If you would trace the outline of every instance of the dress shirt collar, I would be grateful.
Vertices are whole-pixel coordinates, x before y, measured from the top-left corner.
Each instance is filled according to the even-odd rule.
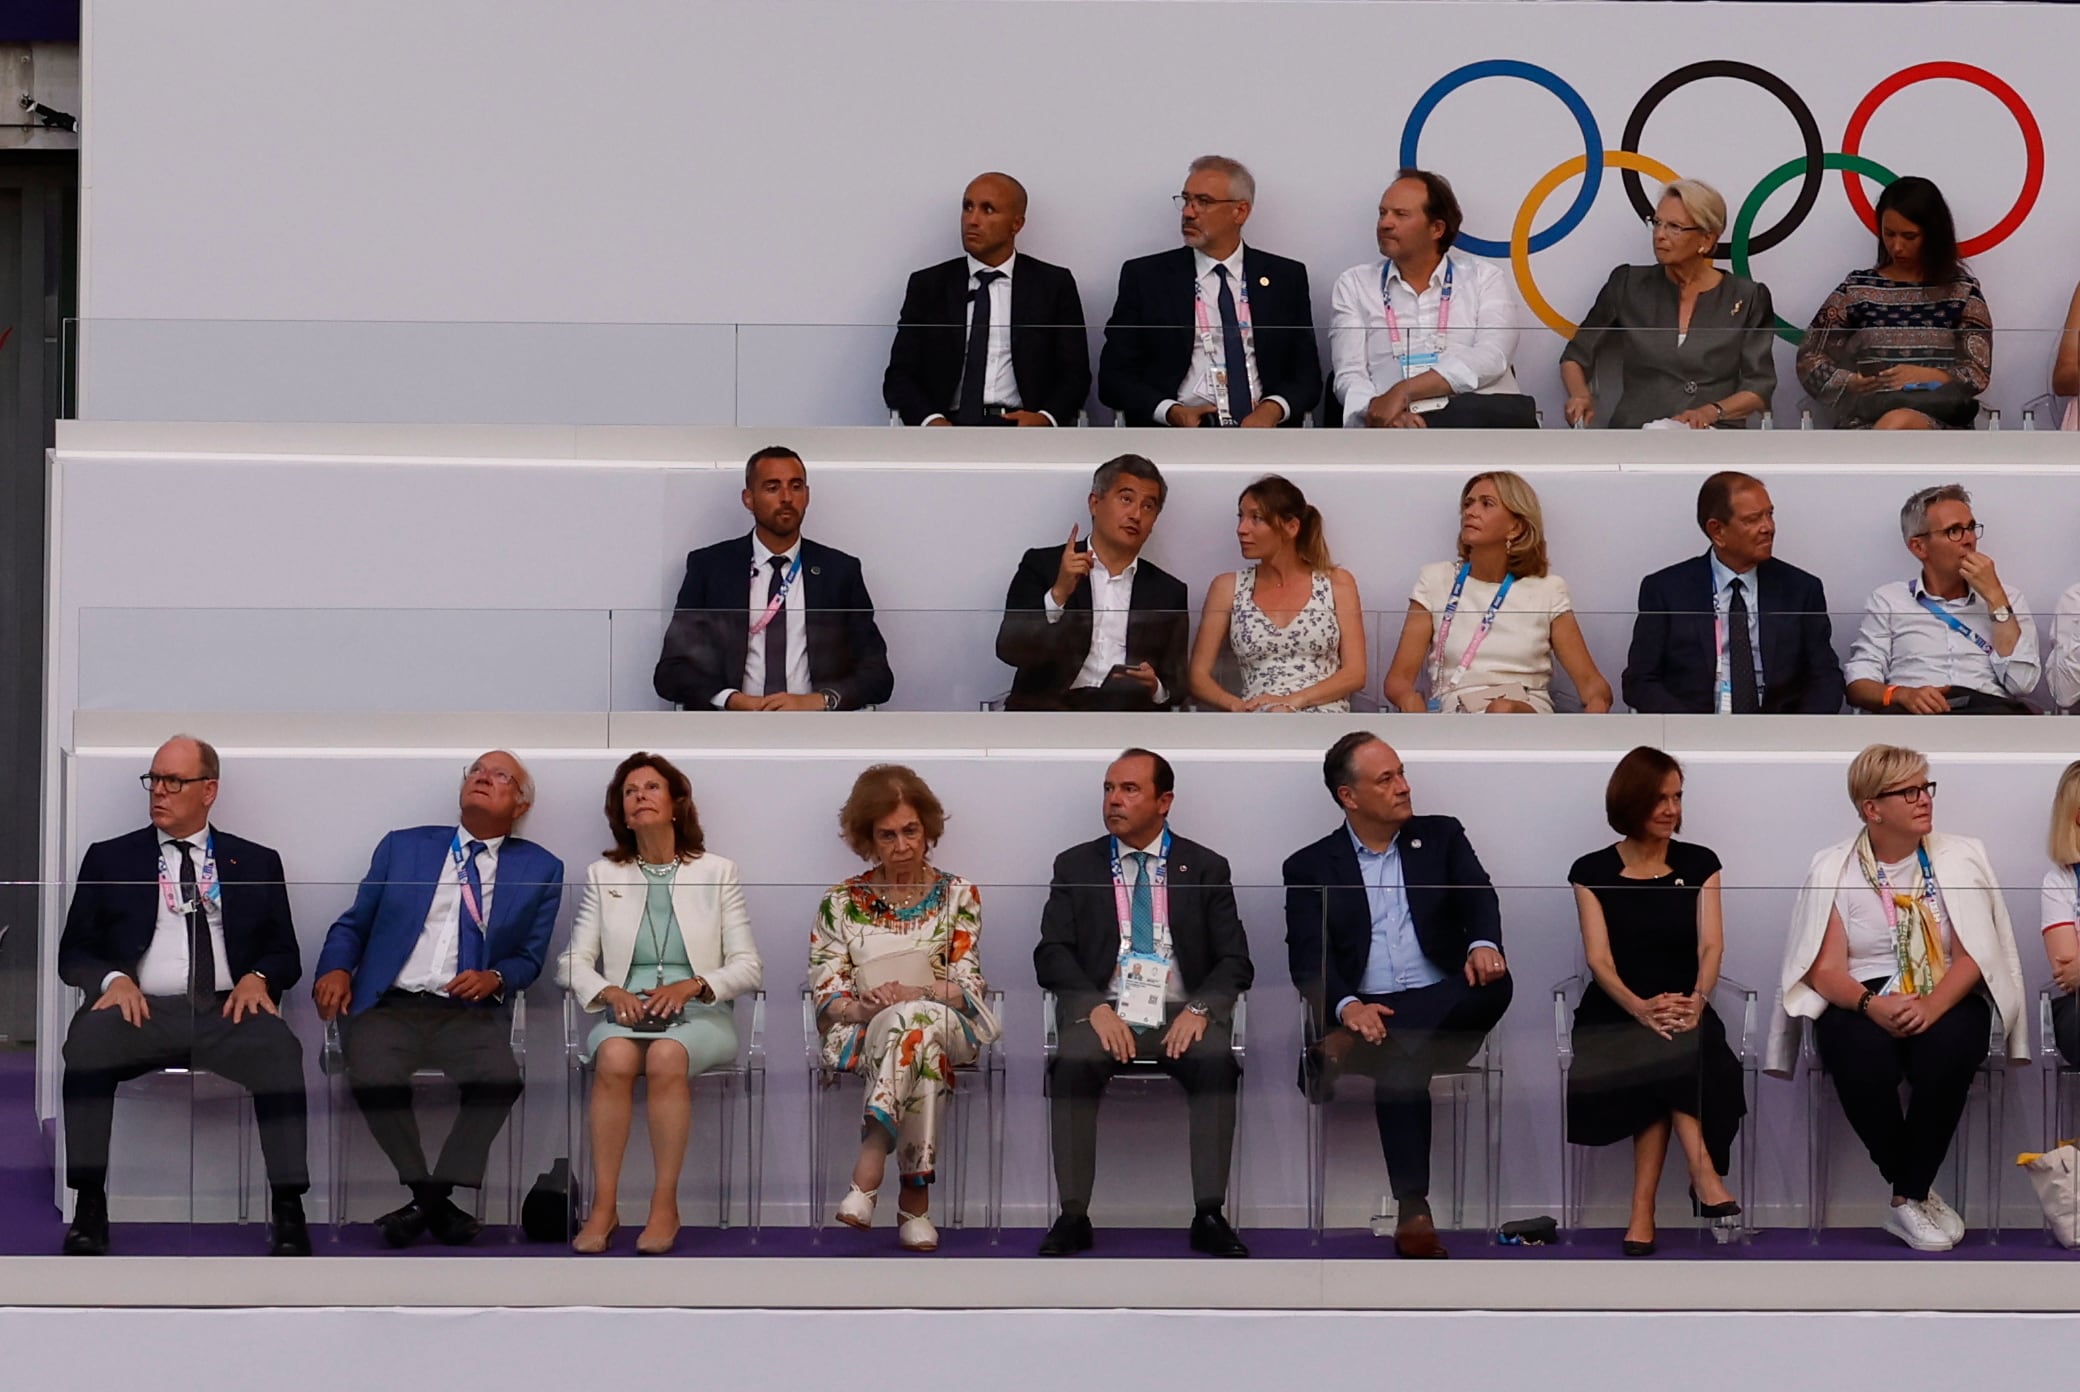
[[[199,852],[208,847],[212,833],[212,827],[207,823],[197,831],[185,837],[176,837],[171,833],[162,828],[154,827],[158,845],[162,854],[177,840],[185,841]]]
[[[1725,592],[1732,578],[1740,578],[1743,582],[1744,593],[1752,604],[1756,588],[1756,571],[1760,566],[1751,566],[1747,571],[1735,572],[1724,563],[1713,548],[1707,552],[1715,595]]]
[[[1090,550],[1094,574],[1100,573],[1111,580],[1132,580],[1138,570],[1139,553],[1123,567],[1117,571],[1111,570],[1093,545]]]
[[[1111,838],[1118,843],[1123,861],[1127,855],[1137,851],[1146,853],[1156,860],[1164,859],[1162,852],[1164,837],[1167,829],[1167,825],[1160,829],[1145,846],[1135,847],[1127,844],[1116,837]]]
[[[1360,837],[1347,820],[1346,831],[1355,852],[1361,859],[1367,856],[1381,858],[1397,855],[1401,833],[1398,831],[1385,852],[1373,851]]]
[[[466,848],[472,840],[481,840],[488,854],[495,859],[506,837],[502,835],[494,837],[478,838],[465,827],[458,824],[455,831],[459,839],[459,844]]]
[[[1929,585],[1925,571],[1914,576],[1907,585],[1910,602],[1918,604],[1920,599],[1925,598],[1938,604],[1954,608],[1969,607],[1978,596],[1968,585],[1964,594],[1957,598],[1947,598],[1934,592]]]
[[[775,552],[768,548],[755,529],[751,536],[753,551],[753,560],[752,569],[754,573],[765,570],[774,556],[780,556],[789,561],[790,565],[799,554],[803,538],[798,533],[793,545],[783,552]]]
[[[1245,244],[1238,242],[1236,249],[1228,258],[1219,262],[1202,250],[1193,248],[1196,277],[1203,282],[1212,276],[1216,264],[1228,266],[1231,286],[1241,286],[1244,273]]]
[[[1441,289],[1447,266],[1451,263],[1451,252],[1442,253],[1423,290],[1418,292],[1401,273],[1398,265],[1390,258],[1383,258],[1382,263],[1389,285],[1399,283],[1407,289],[1412,296]]]
[[[1013,276],[1017,255],[1014,251],[999,265],[992,267],[986,265],[972,255],[966,257],[968,279],[972,284],[979,273],[986,271],[994,271],[1000,273],[1007,285]]]

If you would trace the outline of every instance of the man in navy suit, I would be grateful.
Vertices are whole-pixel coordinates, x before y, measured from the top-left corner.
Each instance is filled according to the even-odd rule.
[[[1705,554],[1652,573],[1641,582],[1631,648],[1622,679],[1623,698],[1634,711],[1653,713],[1837,713],[1844,699],[1844,678],[1834,651],[1823,583],[1816,577],[1773,557],[1774,507],[1761,480],[1729,470],[1709,476],[1699,491],[1696,519],[1712,545]]]
[[[1016,250],[1016,237],[1026,221],[1027,193],[1016,178],[989,172],[968,183],[961,205],[962,256],[916,272],[909,279],[884,380],[884,400],[909,425],[959,425],[1073,426],[1089,392],[1091,375],[1083,311],[1073,273]]]
[[[1500,904],[1460,822],[1450,816],[1413,814],[1410,788],[1400,756],[1374,734],[1361,731],[1345,735],[1324,756],[1324,780],[1346,818],[1345,824],[1284,862],[1289,968],[1321,1039],[1318,1055],[1303,1064],[1303,1088],[1330,1087],[1337,1067],[1373,1076],[1377,1127],[1398,1212],[1395,1248],[1402,1257],[1444,1258],[1429,1206],[1432,1077],[1464,1067],[1505,1012],[1514,989],[1501,951]]]
[[[63,1090],[68,1185],[76,1191],[75,1216],[63,1244],[68,1255],[100,1255],[109,1243],[106,1177],[117,1085],[127,1079],[167,1066],[204,1068],[250,1090],[272,1196],[270,1251],[276,1255],[310,1255],[301,1196],[308,1188],[306,1103],[300,1043],[280,1016],[279,998],[300,979],[301,963],[278,853],[212,826],[208,815],[219,790],[220,760],[210,744],[178,735],[159,748],[142,780],[149,794],[150,827],[88,847],[58,949],[59,978],[86,995],[65,1039]]]
[[[1253,207],[1254,179],[1240,162],[1211,154],[1193,161],[1178,202],[1183,247],[1124,263],[1100,358],[1099,397],[1134,425],[1296,427],[1319,400],[1322,383],[1306,269],[1302,263],[1244,246],[1241,233]]]
[[[535,981],[546,956],[561,897],[563,866],[556,856],[511,832],[534,801],[534,782],[515,755],[493,750],[474,760],[462,779],[459,823],[392,831],[381,840],[350,908],[330,928],[318,960],[313,996],[322,1019],[347,1016],[342,1028],[347,1076],[355,1101],[413,1199],[377,1221],[387,1243],[401,1248],[429,1229],[443,1244],[465,1245],[479,1232],[476,1219],[451,1201],[454,1188],[481,1188],[490,1146],[522,1092],[522,1079],[510,1048],[511,1000]],[[460,1110],[436,1163],[428,1167],[412,1105],[411,1075],[436,1066],[460,1089]]]
[[[772,445],[753,454],[747,464],[742,503],[755,519],[752,533],[691,552],[653,679],[658,696],[689,709],[847,711],[883,703],[893,694],[893,676],[858,559],[800,536],[811,494],[803,461],[793,450]]]

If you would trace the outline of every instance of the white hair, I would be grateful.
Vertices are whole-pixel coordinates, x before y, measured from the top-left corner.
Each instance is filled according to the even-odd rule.
[[[1188,170],[1188,177],[1209,171],[1224,174],[1229,182],[1228,194],[1230,198],[1253,203],[1255,188],[1253,177],[1247,167],[1232,158],[1216,155],[1204,155],[1192,160]]]

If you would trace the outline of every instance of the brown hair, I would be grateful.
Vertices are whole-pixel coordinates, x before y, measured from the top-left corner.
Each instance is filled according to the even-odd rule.
[[[1762,481],[1747,473],[1736,471],[1720,471],[1709,476],[1700,487],[1696,508],[1697,526],[1709,537],[1708,523],[1714,521],[1729,525],[1734,517],[1732,498],[1736,492],[1751,487],[1763,487]]]
[[[1682,778],[1682,768],[1677,760],[1665,752],[1649,746],[1638,746],[1623,757],[1614,769],[1606,788],[1605,805],[1608,825],[1622,836],[1638,838],[1661,796],[1662,784],[1671,772]],[[1676,830],[1682,830],[1679,813]]]
[[[1238,499],[1238,509],[1242,501],[1255,501],[1263,511],[1266,520],[1276,525],[1297,519],[1299,527],[1295,540],[1296,551],[1302,563],[1317,573],[1334,568],[1326,541],[1322,516],[1318,508],[1307,501],[1299,488],[1281,475],[1266,475],[1244,489]]]
[[[863,860],[874,860],[873,830],[875,823],[906,803],[916,811],[929,849],[943,837],[946,817],[942,804],[922,778],[906,765],[876,764],[861,772],[838,815],[841,839]]]
[[[676,860],[687,861],[700,857],[706,848],[688,777],[663,756],[637,750],[622,761],[614,771],[605,795],[605,814],[616,845],[602,852],[607,861],[623,865],[637,860],[636,836],[627,824],[622,802],[627,777],[640,769],[651,768],[664,779],[671,801]]]
[[[1494,484],[1499,501],[1521,525],[1521,532],[1506,545],[1506,572],[1518,578],[1544,577],[1549,571],[1543,532],[1542,511],[1536,493],[1525,479],[1511,471],[1491,471],[1472,476],[1461,489],[1459,500],[1462,509],[1475,488],[1485,480]],[[1463,541],[1458,546],[1458,559],[1469,560],[1469,550]]]

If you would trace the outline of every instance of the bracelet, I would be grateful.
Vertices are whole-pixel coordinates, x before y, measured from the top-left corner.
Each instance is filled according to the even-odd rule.
[[[1717,419],[1722,421],[1726,418],[1728,414],[1726,409],[1722,403],[1715,401],[1707,404],[1718,413]]]
[[[1885,686],[1881,703],[1881,707],[1890,707],[1893,703],[1895,694],[1899,688],[1895,684]]]
[[[1867,1015],[1869,1005],[1876,994],[1871,988],[1865,987],[1856,1008],[1857,1013],[1861,1015]]]

